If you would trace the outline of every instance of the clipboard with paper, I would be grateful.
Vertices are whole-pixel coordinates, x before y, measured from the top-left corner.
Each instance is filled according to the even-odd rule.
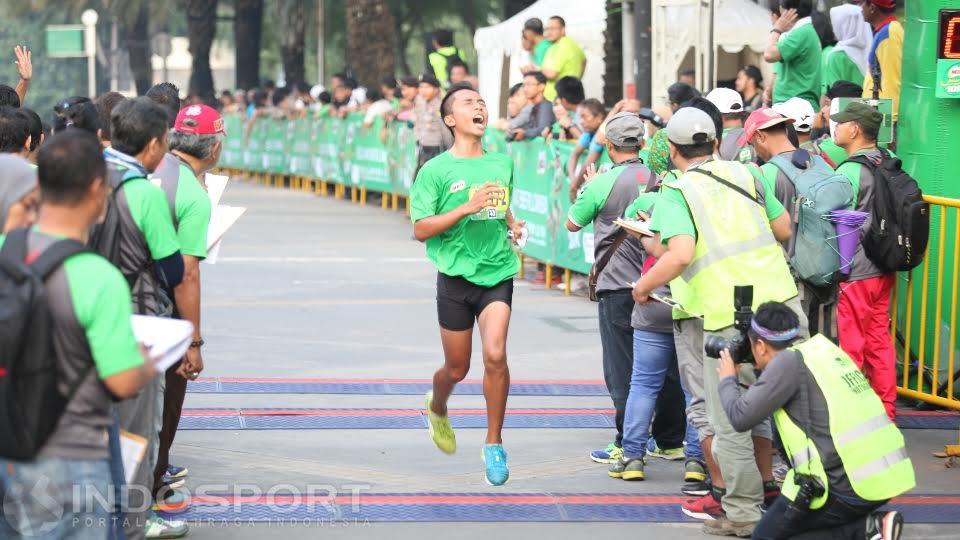
[[[155,367],[161,374],[183,357],[190,345],[193,335],[193,325],[190,321],[163,317],[157,317],[138,315],[134,315],[130,318],[135,340],[146,347],[149,357],[155,359]]]
[[[651,237],[655,236],[655,233],[649,229],[649,223],[645,221],[635,220],[615,219],[614,224],[628,231],[641,235]]]

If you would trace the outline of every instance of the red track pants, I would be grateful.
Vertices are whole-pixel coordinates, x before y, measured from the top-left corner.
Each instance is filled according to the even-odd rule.
[[[895,408],[897,377],[896,358],[889,331],[890,321],[889,313],[891,294],[896,278],[895,273],[856,281],[840,282],[837,318],[840,346],[862,371],[881,400],[891,421],[895,418]]]

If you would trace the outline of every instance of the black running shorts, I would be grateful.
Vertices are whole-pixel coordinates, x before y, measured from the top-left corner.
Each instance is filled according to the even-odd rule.
[[[489,288],[476,285],[461,277],[453,277],[438,273],[437,282],[437,307],[439,324],[444,329],[452,331],[461,331],[471,329],[482,311],[490,304],[494,302],[503,302],[512,307],[513,279],[509,279]]]

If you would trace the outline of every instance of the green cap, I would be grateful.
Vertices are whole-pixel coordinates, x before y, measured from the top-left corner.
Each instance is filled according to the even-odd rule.
[[[852,122],[856,122],[868,130],[873,131],[878,131],[883,123],[884,115],[876,109],[862,102],[851,102],[844,110],[837,113],[831,114],[830,119],[838,123]]]

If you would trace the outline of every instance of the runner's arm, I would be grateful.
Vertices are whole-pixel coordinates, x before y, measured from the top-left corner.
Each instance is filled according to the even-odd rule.
[[[659,258],[652,268],[637,281],[633,293],[634,298],[639,304],[647,301],[650,294],[658,288],[667,284],[682,273],[687,266],[692,262],[695,250],[696,240],[691,236],[683,234],[671,237],[668,241],[666,252]]]
[[[418,241],[423,242],[444,232],[455,226],[461,219],[478,212],[487,206],[491,206],[491,202],[495,197],[495,192],[502,190],[502,187],[494,183],[487,183],[477,191],[468,202],[445,213],[427,217],[417,220],[414,224],[414,234]]]
[[[184,269],[182,281],[174,289],[174,294],[177,310],[181,318],[190,321],[194,326],[192,341],[201,340],[200,311],[200,275],[199,264],[200,260],[196,257],[184,254],[183,259]],[[188,351],[187,356],[190,365],[181,367],[189,367],[191,373],[202,369],[202,361],[199,357],[200,348],[193,348]]]

